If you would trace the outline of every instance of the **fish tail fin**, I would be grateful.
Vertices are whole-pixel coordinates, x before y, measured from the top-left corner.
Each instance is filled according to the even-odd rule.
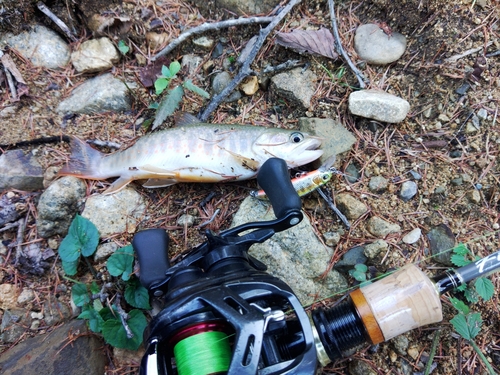
[[[92,177],[92,178],[96,179],[97,167],[104,156],[105,155],[78,138],[70,136],[71,154],[68,162],[59,172],[60,176],[69,175],[84,178]]]

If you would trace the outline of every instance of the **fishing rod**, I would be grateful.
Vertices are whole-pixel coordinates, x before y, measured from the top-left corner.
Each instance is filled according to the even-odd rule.
[[[415,265],[408,265],[384,278],[353,291],[340,303],[330,308],[318,307],[307,313],[290,287],[283,281],[267,273],[265,265],[247,253],[252,244],[264,242],[276,233],[291,228],[302,220],[301,201],[289,179],[286,164],[283,160],[274,158],[264,163],[258,174],[258,181],[272,204],[277,220],[247,223],[216,234],[208,230],[204,233],[208,239],[174,265],[170,264],[168,253],[169,236],[164,229],[150,229],[137,233],[132,242],[139,260],[141,284],[148,289],[151,296],[163,298],[164,307],[150,322],[144,333],[145,352],[140,367],[140,375],[206,375],[210,374],[253,375],[289,374],[314,375],[318,368],[343,357],[346,352],[361,345],[381,343],[410,330],[443,320],[440,295],[477,277],[487,274],[500,268],[500,251],[468,265],[430,278]]]

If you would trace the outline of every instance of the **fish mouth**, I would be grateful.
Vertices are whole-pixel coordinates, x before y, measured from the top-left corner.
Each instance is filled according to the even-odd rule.
[[[288,167],[297,167],[311,162],[317,159],[322,156],[324,151],[318,148],[322,145],[323,138],[310,136],[308,139],[303,142],[293,149],[293,160],[287,160]]]

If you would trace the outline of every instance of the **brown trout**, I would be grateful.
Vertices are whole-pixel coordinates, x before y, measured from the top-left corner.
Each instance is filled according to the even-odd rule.
[[[75,137],[71,139],[71,154],[68,164],[62,168],[58,175],[70,175],[87,179],[103,180],[113,177],[118,177],[104,193],[108,194],[118,191],[134,180],[148,179],[143,186],[150,188],[165,187],[181,182],[219,182],[251,179],[255,177],[260,167],[268,158],[275,157],[284,159],[289,168],[295,168],[315,160],[321,156],[323,151],[318,149],[321,144],[321,139],[298,131],[256,126],[200,123],[194,116],[183,114],[177,122],[177,127],[150,134],[142,137],[130,148],[110,154],[104,154]]]

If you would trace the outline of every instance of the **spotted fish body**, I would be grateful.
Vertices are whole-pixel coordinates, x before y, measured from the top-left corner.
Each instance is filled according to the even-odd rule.
[[[197,123],[190,124],[150,134],[141,138],[130,148],[108,155],[103,154],[75,137],[71,140],[72,150],[69,163],[58,174],[99,180],[115,177],[119,177],[104,193],[111,193],[119,190],[133,180],[148,179],[144,186],[149,187],[160,187],[167,186],[180,182],[216,182],[249,179],[255,177],[259,168],[268,158],[277,157],[285,160],[289,168],[297,167],[308,163],[320,157],[323,151],[317,149],[321,144],[321,139],[297,131],[242,125],[225,125]]]

